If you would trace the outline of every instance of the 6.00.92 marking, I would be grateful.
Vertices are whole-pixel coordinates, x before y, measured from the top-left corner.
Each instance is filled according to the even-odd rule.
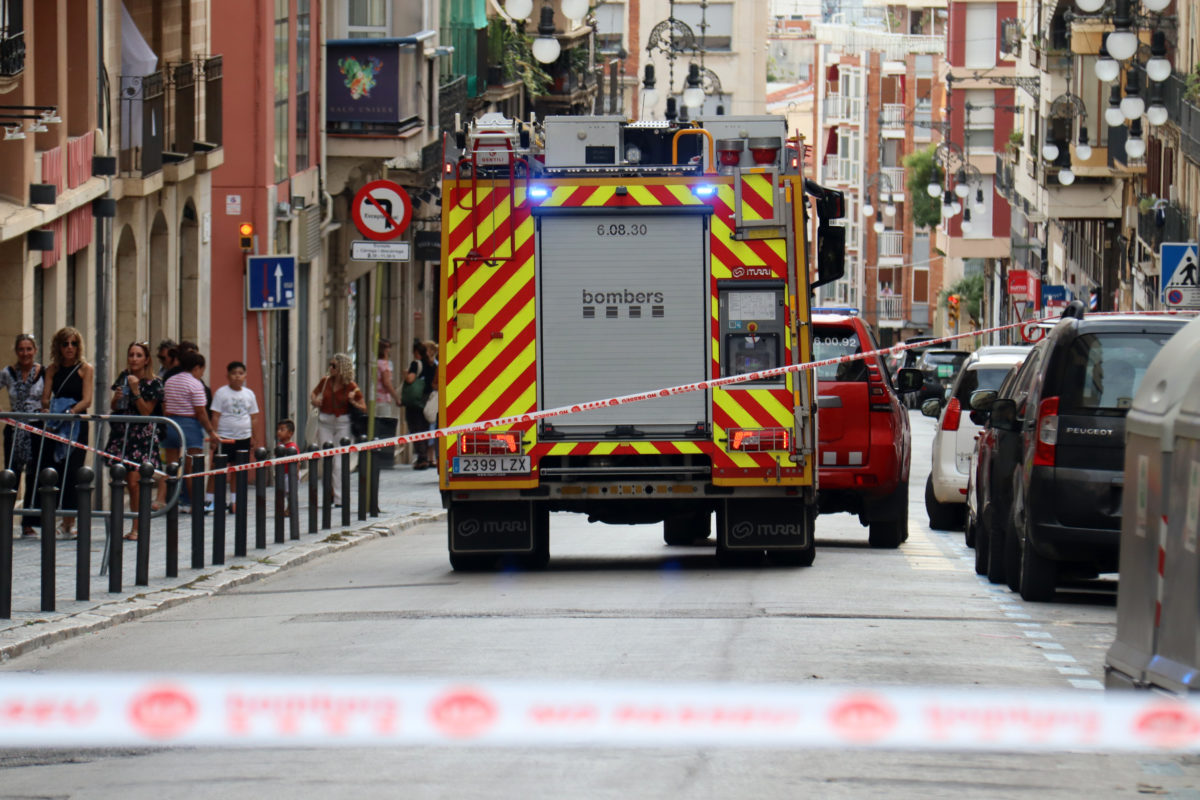
[[[598,236],[644,236],[648,234],[648,226],[645,224],[618,224],[615,223],[606,225],[602,224],[598,225],[596,231]]]

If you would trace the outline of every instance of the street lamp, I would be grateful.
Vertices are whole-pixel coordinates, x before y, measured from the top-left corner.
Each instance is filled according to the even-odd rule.
[[[1086,13],[1093,13],[1097,12],[1103,7],[1105,0],[1076,0],[1076,6],[1082,11]]]
[[[548,64],[556,61],[561,52],[561,46],[555,35],[554,18],[554,9],[547,4],[542,7],[538,31],[539,35],[532,43],[532,53],[539,62]]]
[[[1150,103],[1146,110],[1146,117],[1149,124],[1157,126],[1166,123],[1169,117],[1168,110],[1163,102],[1161,84],[1154,84],[1150,90]]]
[[[1119,84],[1114,84],[1111,90],[1109,104],[1105,112],[1105,120],[1110,127],[1115,127],[1124,124],[1125,119],[1120,107],[1121,99],[1121,90]]]
[[[1130,0],[1115,0],[1115,6],[1113,18],[1114,29],[1108,36],[1108,51],[1113,58],[1119,61],[1127,60],[1135,55],[1138,45],[1138,36],[1132,29],[1132,17],[1130,11]]]
[[[943,218],[948,219],[954,215],[953,204],[953,194],[948,190],[944,192],[941,208]]]
[[[561,5],[561,10],[564,16],[571,20],[581,20],[586,16],[589,6],[589,0],[562,0]]]
[[[1051,133],[1047,130],[1046,138],[1041,151],[1044,160],[1048,162],[1053,162],[1058,158],[1059,152],[1059,148],[1057,144],[1053,139]]]
[[[1125,95],[1120,104],[1120,109],[1124,117],[1129,120],[1139,119],[1145,112],[1145,103],[1140,95],[1139,80],[1136,72],[1131,69],[1127,73]]]
[[[866,199],[861,209],[862,214],[865,218],[869,218],[875,215],[875,208],[871,202],[870,195],[867,195]]]
[[[960,224],[962,233],[966,234],[971,232],[973,225],[971,221],[971,212],[969,208],[963,210],[963,218]]]
[[[658,94],[656,88],[655,70],[653,64],[646,64],[644,68],[644,79],[642,85],[642,114],[645,115],[645,109],[656,105],[658,98]]]
[[[1163,82],[1170,77],[1172,70],[1171,62],[1166,59],[1167,51],[1165,33],[1158,29],[1152,34],[1151,53],[1151,58],[1146,62],[1145,69],[1148,78],[1155,82]]]
[[[682,102],[684,106],[691,109],[695,109],[701,107],[704,101],[704,92],[701,84],[699,68],[698,64],[693,63],[689,65],[689,69],[686,87],[683,92],[682,97]]]
[[[969,196],[970,192],[970,187],[967,181],[965,170],[959,170],[956,176],[956,181],[954,189],[955,194],[960,198],[965,198]]]
[[[1119,75],[1119,64],[1110,54],[1107,47],[1108,34],[1104,32],[1098,58],[1094,66],[1094,70],[1097,78],[1101,81],[1106,83],[1110,83],[1117,79]]]
[[[877,215],[875,221],[873,225],[873,230],[878,234],[883,233],[885,229],[885,226],[881,215]]]
[[[986,209],[986,204],[982,188],[977,189],[974,204],[975,211],[980,214],[984,213]]]
[[[894,203],[890,201],[883,207],[883,212],[886,217],[891,218],[895,216],[897,209]]]
[[[507,0],[504,7],[507,14],[514,20],[525,20],[531,15],[533,8],[533,4],[532,0]]]
[[[1135,119],[1130,125],[1127,139],[1125,145],[1126,155],[1131,159],[1135,160],[1144,157],[1146,150],[1146,145],[1145,141],[1142,137],[1143,132],[1140,119]]]
[[[927,193],[931,198],[936,198],[942,193],[941,178],[940,170],[935,166],[932,172],[928,183],[926,187]]]
[[[1075,150],[1079,159],[1086,161],[1090,159],[1092,155],[1092,149],[1088,141],[1088,136],[1087,127],[1080,125],[1078,140]]]

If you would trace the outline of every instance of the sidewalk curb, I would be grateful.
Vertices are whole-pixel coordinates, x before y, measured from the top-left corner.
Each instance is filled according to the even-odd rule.
[[[227,589],[250,583],[321,557],[376,539],[395,535],[419,525],[446,520],[446,511],[415,512],[370,524],[363,528],[352,530],[330,530],[324,537],[307,542],[300,542],[261,561],[248,557],[229,564],[208,568],[185,584],[136,594],[52,621],[34,621],[21,628],[16,636],[0,636],[0,664],[33,650],[144,617],[196,599],[215,595]]]

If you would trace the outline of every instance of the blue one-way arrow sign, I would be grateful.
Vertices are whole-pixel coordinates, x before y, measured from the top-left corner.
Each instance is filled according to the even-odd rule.
[[[296,261],[295,256],[290,255],[248,256],[247,281],[247,309],[252,310],[288,310],[295,307],[296,285],[295,286]]]

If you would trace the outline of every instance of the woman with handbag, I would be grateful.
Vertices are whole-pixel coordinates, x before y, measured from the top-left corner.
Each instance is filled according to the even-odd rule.
[[[365,412],[365,400],[362,392],[353,379],[354,371],[353,361],[345,353],[337,353],[329,360],[329,372],[311,392],[310,402],[318,411],[317,440],[322,445],[328,441],[338,446],[343,438],[351,438],[351,410]],[[341,470],[334,470],[333,481],[334,505],[342,506],[342,493]]]
[[[429,423],[425,417],[424,406],[436,376],[436,363],[421,340],[414,339],[412,349],[414,359],[410,364],[405,376],[401,396],[401,400],[405,410],[405,417],[409,433],[417,433],[429,430]],[[414,442],[414,448],[417,458],[413,468],[417,470],[427,469],[432,465],[428,455],[428,441]]]
[[[42,410],[51,413],[77,415],[84,415],[92,405],[94,386],[94,369],[83,357],[82,333],[72,327],[64,327],[55,333],[51,343],[52,364],[46,369],[42,400]],[[58,472],[61,492],[59,506],[61,510],[77,510],[76,488],[78,468],[84,466],[86,451],[66,443],[47,443],[46,450],[51,456],[49,465]],[[46,430],[87,446],[89,438],[89,424],[85,421],[52,420],[46,424]],[[63,517],[58,528],[58,537],[72,539],[76,537],[74,517]]]

